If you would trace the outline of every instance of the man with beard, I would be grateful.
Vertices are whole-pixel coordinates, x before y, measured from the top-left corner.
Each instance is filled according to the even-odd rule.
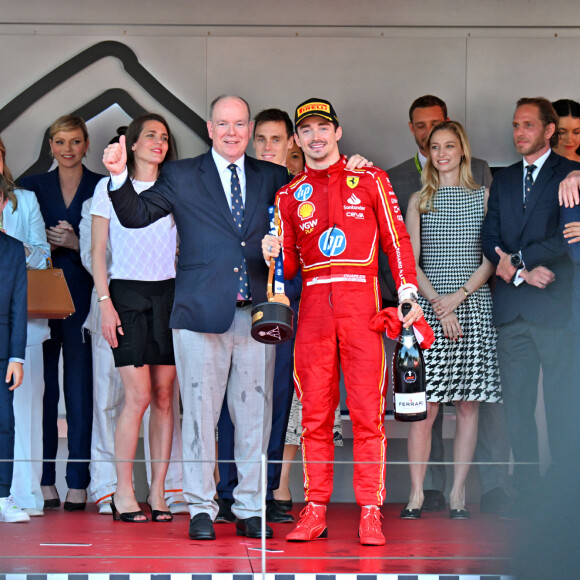
[[[573,338],[567,326],[570,315],[572,280],[572,269],[559,228],[558,185],[578,164],[557,155],[551,149],[557,142],[557,115],[547,98],[520,98],[513,119],[513,135],[515,148],[524,160],[497,172],[491,188],[487,213],[482,230],[482,247],[487,258],[496,265],[497,283],[494,295],[493,320],[498,329],[498,357],[505,409],[513,454],[516,462],[514,476],[518,499],[510,515],[518,517],[526,514],[525,500],[534,497],[539,483],[537,430],[534,416],[540,367],[543,371],[543,386],[547,425],[553,463],[563,465],[569,460],[569,441],[560,435],[567,431],[559,427],[574,418],[568,416],[574,380],[570,376]]]

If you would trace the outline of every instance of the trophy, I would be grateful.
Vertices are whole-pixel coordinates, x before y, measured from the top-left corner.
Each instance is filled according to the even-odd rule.
[[[283,263],[282,252],[278,257],[270,259],[267,289],[267,295],[268,301],[256,305],[252,310],[252,323],[251,334],[253,338],[259,342],[267,344],[280,344],[290,340],[294,337],[293,320],[293,312],[288,298],[284,293]],[[270,235],[279,235],[279,221],[278,208],[272,205],[269,209],[270,221]]]

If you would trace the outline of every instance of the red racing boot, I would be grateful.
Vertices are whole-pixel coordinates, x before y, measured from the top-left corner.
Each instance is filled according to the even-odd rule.
[[[300,514],[300,519],[295,529],[286,536],[286,541],[309,541],[319,539],[327,538],[327,530],[325,518],[326,510],[326,506],[316,504],[309,502]]]
[[[381,529],[381,522],[382,514],[381,514],[378,506],[363,506],[361,509],[361,515],[359,527],[359,533],[360,543],[363,545],[384,545],[386,541]]]

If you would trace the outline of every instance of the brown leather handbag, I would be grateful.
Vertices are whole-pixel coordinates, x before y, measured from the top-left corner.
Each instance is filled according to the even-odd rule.
[[[76,310],[62,269],[52,267],[51,258],[47,259],[48,269],[27,269],[28,281],[28,319],[64,319],[72,315]]]

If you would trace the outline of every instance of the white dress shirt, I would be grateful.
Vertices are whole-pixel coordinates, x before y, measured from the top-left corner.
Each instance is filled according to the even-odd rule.
[[[211,152],[218,171],[230,210],[231,212],[231,183],[232,171],[227,167],[232,163],[220,155],[212,148]],[[240,184],[242,196],[242,200],[245,206],[246,186],[245,170],[244,159],[244,155],[243,155],[233,163],[237,166],[237,172]]]

